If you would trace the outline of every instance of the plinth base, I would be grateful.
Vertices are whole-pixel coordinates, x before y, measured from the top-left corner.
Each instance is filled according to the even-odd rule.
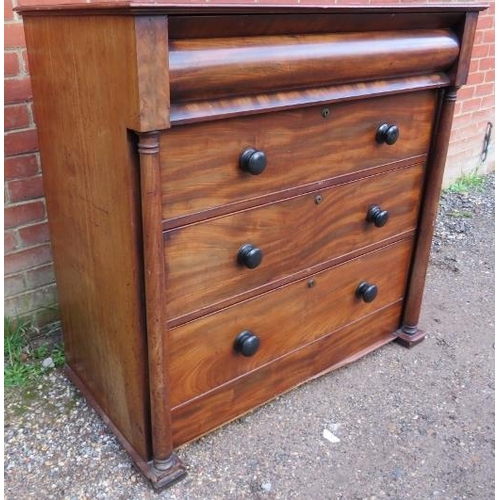
[[[404,332],[403,329],[401,329],[395,332],[396,337],[396,342],[403,346],[407,348],[411,348],[420,343],[425,339],[426,335],[424,331],[418,329],[415,333],[409,334]]]

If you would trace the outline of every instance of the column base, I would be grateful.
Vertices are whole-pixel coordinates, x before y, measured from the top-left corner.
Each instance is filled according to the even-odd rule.
[[[402,328],[398,330],[394,333],[397,338],[395,340],[401,345],[407,348],[411,348],[420,343],[424,340],[426,336],[425,332],[417,328],[412,327],[407,329],[403,326]],[[411,333],[407,333],[409,329]]]
[[[167,461],[163,461],[156,464],[154,460],[147,463],[147,471],[141,469],[141,471],[150,481],[155,491],[159,492],[161,490],[172,485],[186,476],[187,472],[185,466],[175,454],[172,454]],[[164,463],[168,462],[168,467],[164,469]]]
[[[153,460],[147,461],[138,453],[127,439],[114,424],[86,387],[77,374],[67,365],[65,365],[65,371],[68,377],[71,381],[82,393],[90,404],[99,415],[105,424],[107,425],[130,456],[134,464],[142,475],[146,478],[157,492],[171,485],[185,477],[187,474],[186,468],[174,452],[166,460]]]

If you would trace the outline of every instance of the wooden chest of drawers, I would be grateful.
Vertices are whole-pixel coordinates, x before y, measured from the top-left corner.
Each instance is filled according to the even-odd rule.
[[[103,417],[157,489],[183,476],[185,470],[172,449],[204,434],[305,381],[354,360],[394,339],[410,347],[425,338],[417,326],[428,258],[457,89],[465,83],[479,7],[455,3],[439,6],[352,7],[229,5],[121,2],[21,8],[25,25],[67,359],[67,373]]]

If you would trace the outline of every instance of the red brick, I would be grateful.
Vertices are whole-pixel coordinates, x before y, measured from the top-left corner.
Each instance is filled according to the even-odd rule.
[[[8,79],[4,81],[4,98],[5,104],[9,104],[14,103],[31,100],[32,98],[32,92],[30,78],[28,77],[24,77],[22,78],[12,79]]]
[[[462,113],[454,118],[453,125],[454,128],[457,129],[461,128],[471,123],[472,119],[472,115],[471,111],[466,113],[462,112]]]
[[[482,84],[484,81],[484,72],[479,71],[474,73],[469,73],[467,80],[467,85],[472,86],[479,84]]]
[[[5,231],[4,232],[4,254],[10,253],[18,248],[18,242],[17,240],[15,231],[9,230]]]
[[[48,242],[49,240],[49,231],[47,222],[39,223],[24,227],[18,229],[19,238],[22,245],[24,247],[32,246]]]
[[[451,142],[461,141],[466,141],[473,140],[477,136],[484,136],[482,129],[481,130],[478,123],[472,123],[467,126],[457,129],[453,129],[451,137]]]
[[[495,62],[494,58],[488,57],[484,57],[486,58],[481,59],[479,63],[479,70],[482,71],[491,70],[495,68]]]
[[[13,19],[14,18],[12,0],[4,0],[4,21],[8,21]]]
[[[470,85],[465,85],[465,86],[458,90],[458,100],[460,101],[464,101],[473,97],[475,92],[475,87]]]
[[[4,207],[4,228],[11,228],[30,223],[41,221],[45,219],[45,207],[43,202],[39,200],[31,202],[10,206]]]
[[[474,60],[471,60],[469,68],[469,74],[472,74],[478,71],[479,71],[479,60],[475,59],[477,60],[472,59]]]
[[[6,181],[23,178],[35,175],[39,171],[37,157],[33,154],[32,154],[6,158],[4,162],[4,178]]]
[[[476,97],[471,99],[465,100],[462,103],[462,113],[476,110],[480,107],[481,103],[481,99],[480,97]]]
[[[5,106],[4,111],[4,129],[9,130],[24,128],[29,127],[30,117],[28,112],[28,108],[26,104],[17,105]]]
[[[44,308],[53,308],[57,301],[57,291],[55,285],[53,284],[25,293],[13,296],[5,300],[5,312],[10,315],[21,315],[25,313],[38,310]]]
[[[23,179],[11,181],[7,183],[7,188],[9,195],[9,199],[11,203],[30,200],[43,197],[44,193],[43,190],[42,175],[38,175],[33,177],[28,177]]]
[[[485,72],[485,80],[484,78],[485,83],[490,83],[495,81],[495,71],[494,69]]]
[[[483,43],[494,43],[495,41],[495,30],[493,29],[488,29],[483,32],[483,39],[482,37]]]
[[[471,113],[471,123],[480,123],[484,128],[488,121],[494,121],[494,111],[496,110],[489,108],[491,109],[479,109]]]
[[[35,267],[51,262],[52,258],[51,253],[51,249],[49,244],[44,244],[6,255],[4,259],[4,272],[6,275],[13,274]]]
[[[494,83],[490,82],[479,85],[476,86],[475,93],[476,96],[482,96],[493,95],[494,93]]]
[[[474,45],[472,52],[472,58],[482,58],[488,56],[489,48],[489,44],[483,44],[478,44]]]
[[[38,151],[38,138],[36,129],[29,129],[27,130],[15,131],[4,134],[4,154],[7,156],[11,156],[31,152]]]
[[[477,28],[479,30],[494,28],[494,26],[495,16],[489,14],[490,8],[486,13],[484,12],[479,15],[478,23]]]
[[[4,296],[9,297],[26,291],[26,286],[23,274],[18,274],[10,276],[4,278]]]
[[[48,264],[31,270],[26,271],[26,288],[32,289],[40,287],[46,285],[54,283],[55,281],[54,273],[52,264]]]
[[[20,70],[19,55],[15,52],[4,52],[4,76],[15,76],[19,74]]]
[[[59,310],[55,302],[53,307],[44,307],[38,310],[34,311],[30,314],[30,319],[33,325],[38,326],[43,326],[60,320]]]
[[[495,106],[495,96],[493,95],[489,95],[491,96],[486,96],[481,98],[481,103],[480,107],[481,109],[494,108]]]
[[[10,48],[25,47],[26,45],[24,33],[24,29],[22,23],[4,24],[4,42],[5,48]]]

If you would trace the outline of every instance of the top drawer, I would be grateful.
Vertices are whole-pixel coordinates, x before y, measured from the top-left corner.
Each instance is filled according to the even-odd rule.
[[[160,140],[162,212],[167,228],[182,223],[185,215],[195,219],[222,213],[267,201],[265,196],[299,186],[320,187],[313,185],[342,175],[393,162],[426,154],[429,148],[436,98],[436,91],[421,92],[382,97],[332,105],[289,110],[262,115],[248,116],[213,122],[175,127],[161,134]],[[249,147],[265,153],[268,162],[265,170],[257,176],[240,169],[240,155]],[[376,131],[384,123],[395,125],[399,128],[399,139],[393,144],[377,143]]]
[[[392,31],[280,35],[276,36],[241,36],[171,40],[169,44],[169,70],[171,99],[173,103],[209,100],[234,96],[245,96],[351,82],[367,81],[437,72],[449,69],[458,56],[459,46],[455,33],[445,29],[433,30],[408,29],[397,31]]]

